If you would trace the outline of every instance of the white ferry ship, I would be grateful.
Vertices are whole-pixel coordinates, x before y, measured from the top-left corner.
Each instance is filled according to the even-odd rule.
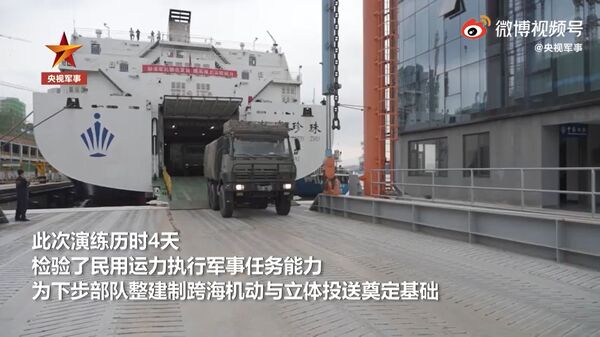
[[[36,140],[46,159],[57,169],[74,180],[108,191],[114,197],[117,190],[136,193],[138,197],[152,192],[156,180],[164,167],[173,176],[201,176],[204,146],[219,136],[224,122],[231,119],[254,121],[288,122],[291,137],[301,140],[301,150],[295,153],[298,180],[320,167],[325,151],[326,114],[324,105],[304,105],[301,100],[301,74],[293,75],[289,68],[286,57],[275,42],[270,49],[261,51],[250,49],[242,43],[236,48],[224,48],[212,39],[195,40],[190,34],[191,11],[171,10],[169,14],[169,31],[148,41],[111,38],[98,29],[96,37],[85,37],[73,32],[69,43],[82,46],[74,55],[76,68],[64,63],[59,68],[64,72],[75,70],[87,72],[87,86],[61,86],[46,93],[34,93],[34,124],[45,121],[35,129]]]

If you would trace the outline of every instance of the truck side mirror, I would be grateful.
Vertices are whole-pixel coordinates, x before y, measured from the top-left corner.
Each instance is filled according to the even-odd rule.
[[[295,148],[295,152],[297,152],[301,149],[301,145],[299,139],[295,138],[294,140]]]

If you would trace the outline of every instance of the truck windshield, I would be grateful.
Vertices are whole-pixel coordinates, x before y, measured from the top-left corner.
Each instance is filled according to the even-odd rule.
[[[290,153],[289,143],[287,138],[277,139],[262,139],[258,138],[254,139],[244,138],[235,138],[234,143],[234,156],[242,156],[246,155],[255,156],[259,155],[260,156],[274,155],[279,156],[288,156]]]

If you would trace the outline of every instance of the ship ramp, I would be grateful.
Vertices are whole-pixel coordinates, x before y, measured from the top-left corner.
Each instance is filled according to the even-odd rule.
[[[209,208],[208,202],[207,181],[206,177],[196,176],[177,176],[172,178],[172,186],[171,199],[169,203],[171,210],[184,210],[205,209]]]

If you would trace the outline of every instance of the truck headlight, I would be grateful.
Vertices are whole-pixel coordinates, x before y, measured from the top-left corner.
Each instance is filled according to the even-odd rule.
[[[238,191],[243,191],[245,187],[243,184],[236,184],[235,186],[235,190]]]
[[[286,190],[291,190],[292,188],[292,184],[290,183],[287,183],[283,184],[283,189]]]

